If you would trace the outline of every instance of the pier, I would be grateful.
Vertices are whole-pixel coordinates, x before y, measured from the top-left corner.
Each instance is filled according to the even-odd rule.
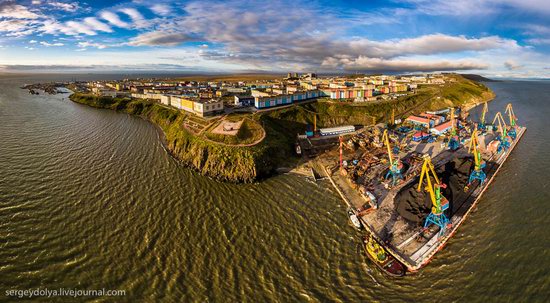
[[[338,166],[324,165],[324,170],[331,184],[347,206],[358,210],[357,214],[366,230],[370,234],[396,259],[407,267],[408,272],[415,272],[429,263],[436,253],[442,249],[475,207],[483,194],[489,186],[506,160],[526,131],[525,127],[516,126],[517,134],[516,138],[512,141],[508,150],[498,153],[491,153],[487,151],[489,143],[497,138],[497,133],[490,131],[480,136],[481,145],[485,151],[485,159],[488,163],[485,171],[488,179],[482,184],[477,184],[468,190],[461,200],[451,201],[455,206],[450,218],[451,227],[442,235],[435,224],[426,228],[407,221],[396,211],[395,196],[405,187],[418,184],[419,164],[409,166],[405,179],[395,186],[387,188],[387,183],[381,182],[373,182],[377,185],[372,189],[379,201],[373,203],[366,197],[341,174]],[[467,147],[462,147],[455,151],[445,149],[439,144],[435,143],[428,148],[424,145],[419,149],[426,152],[431,151],[431,155],[435,167],[440,167],[452,160],[468,157],[469,153]],[[370,169],[376,171],[375,175],[383,174],[381,164]],[[366,204],[370,205],[366,212]]]

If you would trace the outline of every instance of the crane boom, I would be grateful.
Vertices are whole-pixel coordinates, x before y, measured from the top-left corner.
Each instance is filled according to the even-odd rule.
[[[512,104],[510,103],[506,105],[505,114],[506,112],[509,116],[510,126],[512,127],[516,126],[516,120],[517,120],[513,110]]]
[[[451,108],[451,113],[450,117],[451,123],[452,128],[451,129],[450,135],[453,136],[456,134],[455,121],[455,112],[454,108]]]
[[[487,102],[485,102],[483,108],[481,118],[481,124],[485,125],[485,118],[488,111],[488,106]]]
[[[474,127],[472,131],[471,138],[469,145],[468,151],[469,153],[473,153],[475,162],[475,166],[478,170],[482,162],[481,161],[478,146],[479,144],[477,136],[477,132]]]
[[[468,151],[474,155],[474,167],[470,174],[469,180],[467,184],[463,190],[468,191],[470,187],[475,180],[479,180],[480,184],[483,184],[487,178],[486,174],[483,170],[485,167],[485,162],[483,162],[479,148],[479,141],[477,135],[477,127],[474,127],[472,130],[470,142]]]
[[[426,155],[424,158],[425,159],[423,165],[417,190],[417,191],[421,191],[421,187],[424,179],[425,178],[430,185],[431,183],[429,174],[430,175],[431,172],[431,174],[437,184],[441,183],[440,182],[438,178],[433,165],[430,157]]]
[[[387,175],[386,173],[386,177],[387,179],[390,175],[392,178],[392,185],[396,185],[398,181],[398,179],[403,179],[403,177],[401,173],[401,165],[399,161],[399,159],[394,159],[392,153],[390,142],[387,129],[385,129],[382,138],[387,149],[389,161],[389,169]]]
[[[389,159],[389,163],[390,167],[391,168],[394,163],[392,155],[391,147],[390,146],[388,133],[387,129],[385,129],[383,134],[382,141],[383,139],[385,146],[386,144]]]
[[[441,183],[436,173],[430,157],[425,155],[419,182],[417,190],[420,191],[425,178],[427,186],[424,188],[429,194],[432,204],[431,212],[426,219],[424,224],[424,228],[429,227],[432,223],[440,227],[440,235],[444,233],[450,222],[444,213],[445,210],[449,208],[449,201],[441,194],[441,188],[446,188],[445,184]],[[432,177],[434,182],[432,184]]]
[[[498,122],[499,131],[501,132],[501,137],[502,139],[506,137],[507,135],[507,126],[505,121],[503,117],[502,116],[501,112],[497,112],[494,119],[493,120],[492,124],[495,124],[495,122]]]

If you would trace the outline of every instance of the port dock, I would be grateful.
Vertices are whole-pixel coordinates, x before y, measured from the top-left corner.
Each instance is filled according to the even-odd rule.
[[[443,171],[447,164],[458,159],[472,158],[467,146],[471,138],[464,138],[461,147],[453,151],[447,148],[440,142],[423,143],[415,142],[411,144],[411,148],[400,152],[400,158],[407,160],[408,166],[402,180],[394,186],[389,186],[389,181],[383,178],[387,171],[387,163],[380,161],[370,166],[361,173],[361,182],[353,183],[349,173],[358,174],[353,170],[344,170],[339,166],[325,161],[324,171],[334,188],[346,205],[357,210],[357,214],[367,232],[375,238],[384,248],[387,252],[405,266],[409,272],[415,272],[429,263],[438,251],[442,249],[475,207],[484,193],[491,183],[504,163],[526,131],[525,127],[515,126],[516,136],[511,142],[507,149],[499,152],[490,151],[492,143],[496,141],[500,136],[496,129],[485,132],[479,135],[479,146],[483,153],[483,158],[487,164],[483,167],[486,174],[486,181],[474,183],[456,196],[460,197],[449,202],[453,205],[448,219],[450,223],[444,233],[440,229],[437,225],[426,226],[406,220],[397,210],[396,196],[401,192],[418,184],[422,163],[418,158],[419,154],[429,155],[435,168]],[[361,154],[362,157],[369,156],[378,160],[383,156],[373,151]],[[371,192],[377,199],[373,202],[364,192]]]

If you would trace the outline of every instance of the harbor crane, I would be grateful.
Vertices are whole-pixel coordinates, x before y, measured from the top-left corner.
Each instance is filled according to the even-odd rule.
[[[451,108],[450,120],[451,122],[451,129],[449,135],[449,139],[448,148],[453,151],[457,150],[460,146],[460,143],[459,138],[457,134],[456,123],[455,116],[455,112],[454,108]]]
[[[439,234],[443,235],[450,224],[450,221],[444,213],[449,207],[449,201],[442,195],[441,190],[447,187],[446,184],[442,183],[437,176],[433,164],[429,155],[424,155],[424,160],[417,190],[420,193],[425,178],[426,184],[425,190],[429,193],[432,204],[431,212],[426,219],[424,225],[425,230],[433,224],[438,226],[440,229]]]
[[[485,125],[486,119],[486,115],[488,112],[488,106],[487,102],[485,102],[482,110],[480,122],[478,126],[478,129],[481,131],[485,131],[486,127],[486,123]]]
[[[387,149],[389,161],[389,170],[385,177],[387,180],[391,175],[392,181],[392,186],[394,186],[398,183],[399,179],[403,179],[401,172],[403,166],[399,159],[394,159],[393,157],[393,153],[390,144],[390,142],[387,129],[385,129],[383,134],[382,139]]]
[[[516,125],[517,119],[514,113],[513,108],[511,103],[508,103],[505,110],[505,113],[507,113],[509,117],[510,129],[508,132],[508,135],[513,139],[511,140],[515,140],[517,135],[516,130]]]
[[[487,177],[485,172],[482,170],[485,168],[486,164],[481,157],[481,153],[479,149],[479,144],[476,127],[474,127],[471,134],[471,138],[468,151],[474,155],[474,168],[471,173],[469,179],[467,186],[465,187],[465,191],[467,191],[475,180],[479,180],[481,186],[485,182]]]
[[[507,151],[510,146],[510,140],[508,139],[507,126],[505,120],[502,115],[501,112],[497,112],[494,119],[492,124],[495,125],[495,122],[498,122],[498,130],[500,134],[497,138],[500,142],[500,144],[497,150],[498,154],[502,151]]]

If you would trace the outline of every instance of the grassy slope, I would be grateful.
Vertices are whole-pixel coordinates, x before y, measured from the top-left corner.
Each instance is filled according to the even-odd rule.
[[[267,175],[275,168],[276,162],[271,160],[270,154],[277,150],[265,143],[267,140],[253,147],[230,147],[209,142],[189,133],[182,125],[186,114],[174,109],[166,108],[153,101],[139,100],[133,100],[126,98],[112,98],[78,94],[73,94],[70,100],[99,108],[112,109],[143,117],[157,125],[164,131],[167,147],[176,157],[202,174],[224,181],[237,182],[250,182],[261,176]],[[273,141],[277,136],[268,142],[277,143]]]
[[[469,80],[457,75],[453,75],[457,82],[441,85],[432,85],[421,87],[416,94],[402,97],[394,100],[360,103],[338,102],[323,100],[319,102],[296,106],[265,114],[278,120],[293,122],[293,128],[301,132],[305,130],[307,124],[313,125],[313,113],[317,113],[317,127],[329,127],[346,124],[351,125],[367,125],[376,122],[388,121],[393,108],[397,117],[429,110],[434,110],[452,106],[465,106],[490,100],[495,96],[486,86]]]

